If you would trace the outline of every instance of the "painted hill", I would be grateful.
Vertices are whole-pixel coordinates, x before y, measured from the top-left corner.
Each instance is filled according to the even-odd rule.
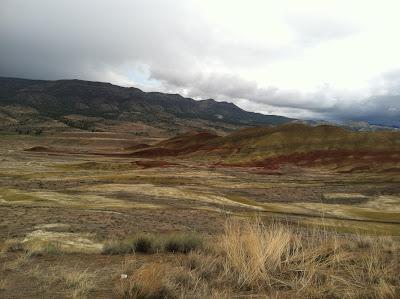
[[[190,135],[180,136],[160,143],[151,148],[145,149],[132,154],[136,156],[146,157],[169,156],[183,156],[215,162],[219,165],[242,166],[254,166],[275,169],[287,164],[312,167],[323,166],[328,166],[332,168],[350,169],[359,169],[375,167],[389,169],[400,169],[400,132],[385,131],[375,132],[356,132],[333,126],[324,125],[315,127],[302,124],[289,124],[271,128],[250,128],[236,131],[226,136],[207,138],[203,139],[198,135]]]
[[[138,151],[132,154],[133,156],[142,157],[174,156],[179,156],[193,153],[207,146],[210,141],[220,138],[219,136],[210,132],[200,131],[199,132],[195,131],[196,132],[191,132],[168,139],[159,143],[152,147]]]

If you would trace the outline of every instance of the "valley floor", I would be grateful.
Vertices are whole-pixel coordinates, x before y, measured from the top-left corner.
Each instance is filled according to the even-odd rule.
[[[301,298],[343,298],[393,298],[400,295],[400,286],[395,274],[399,270],[400,202],[400,175],[380,173],[360,173],[338,174],[321,169],[304,169],[287,166],[279,173],[268,172],[261,168],[226,167],[180,159],[149,160],[129,157],[127,148],[143,143],[155,142],[160,139],[119,136],[98,137],[95,133],[80,137],[78,133],[73,136],[54,136],[0,135],[0,245],[3,249],[0,259],[0,298],[64,298],[77,297],[100,298],[156,298],[164,296],[231,298],[250,295],[292,298],[296,293]],[[258,238],[273,243],[268,231],[274,231],[286,238],[279,257],[264,256],[265,262],[277,263],[273,270],[255,264],[256,274],[243,267],[241,257],[252,261],[252,253],[246,250],[243,229]],[[298,261],[300,268],[307,268],[308,274],[295,278],[295,261],[299,253],[312,255],[309,260]],[[169,283],[158,285],[156,292],[144,283],[146,277],[163,280],[166,272],[176,273],[167,277]],[[357,273],[382,276],[374,283],[372,276],[356,282]],[[375,274],[363,272],[370,259],[374,259]],[[271,250],[270,245],[256,243],[262,255]],[[25,151],[36,147],[54,148],[58,151]],[[322,275],[315,267],[322,269],[324,278],[308,275],[313,271]],[[313,261],[323,254],[329,255],[321,263]],[[375,250],[383,254],[374,256],[367,255]],[[232,257],[231,252],[242,252],[242,256]],[[330,283],[336,293],[327,292]],[[179,247],[175,250],[167,244],[173,243]],[[151,249],[140,249],[143,242]],[[315,241],[306,242],[308,234]],[[330,273],[335,266],[339,272]],[[126,272],[129,278],[120,278]],[[343,264],[354,265],[347,269]],[[303,242],[311,244],[299,246]],[[318,283],[313,280],[325,280]]]

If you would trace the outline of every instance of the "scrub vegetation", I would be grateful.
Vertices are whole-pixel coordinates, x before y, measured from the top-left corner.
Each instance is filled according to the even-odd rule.
[[[282,298],[400,298],[400,292],[400,193],[399,158],[395,132],[357,133],[324,126],[305,130],[302,124],[272,128],[249,128],[223,136],[215,133],[191,132],[171,138],[152,138],[118,133],[77,132],[53,135],[45,132],[40,136],[2,135],[0,154],[0,298]],[[298,145],[308,138],[303,147]]]

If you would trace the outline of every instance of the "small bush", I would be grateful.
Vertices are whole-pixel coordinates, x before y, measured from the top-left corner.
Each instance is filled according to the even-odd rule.
[[[151,253],[155,251],[155,238],[149,235],[140,235],[136,237],[133,242],[133,249],[135,252],[146,253]]]
[[[133,249],[132,244],[124,240],[112,240],[107,242],[106,242],[103,248],[102,253],[108,255],[114,255],[129,254],[133,252]]]
[[[139,234],[130,239],[120,240],[113,240],[106,243],[103,248],[102,253],[110,255],[129,254],[136,252],[139,253],[144,253],[148,254],[162,251],[164,246],[163,245],[163,238],[157,235],[143,234]]]
[[[164,244],[165,251],[170,252],[183,253],[187,253],[201,248],[203,244],[203,240],[197,235],[193,234],[181,233],[183,234],[176,234],[169,237],[165,240],[165,246]]]

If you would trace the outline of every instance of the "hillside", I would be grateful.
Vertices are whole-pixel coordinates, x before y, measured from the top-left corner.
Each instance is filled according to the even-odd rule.
[[[124,124],[124,131],[135,131],[128,125],[133,123],[160,129],[165,131],[177,133],[193,129],[208,129],[221,132],[234,130],[246,126],[282,124],[291,121],[291,119],[279,116],[267,115],[245,111],[230,102],[218,102],[211,99],[198,101],[175,94],[167,94],[155,92],[144,92],[136,88],[126,88],[106,83],[75,80],[44,81],[9,78],[0,78],[0,130],[19,130],[25,131],[78,129],[93,131],[107,131],[112,127],[118,127],[117,131],[121,131]],[[142,130],[144,134],[149,134],[146,128]]]
[[[367,167],[368,169],[374,166],[393,170],[400,169],[400,132],[385,131],[377,132],[356,132],[333,126],[324,125],[315,127],[301,124],[289,124],[271,128],[251,128],[239,130],[226,136],[215,137],[205,140],[188,134],[156,144],[153,148],[143,149],[133,153],[133,155],[143,157],[172,156],[187,156],[197,159],[204,159],[215,162],[219,165],[242,166],[256,166],[275,169],[287,164],[291,164],[299,166],[327,166],[344,168],[350,166],[350,170],[354,168],[360,169]],[[173,140],[181,140],[174,144]]]

